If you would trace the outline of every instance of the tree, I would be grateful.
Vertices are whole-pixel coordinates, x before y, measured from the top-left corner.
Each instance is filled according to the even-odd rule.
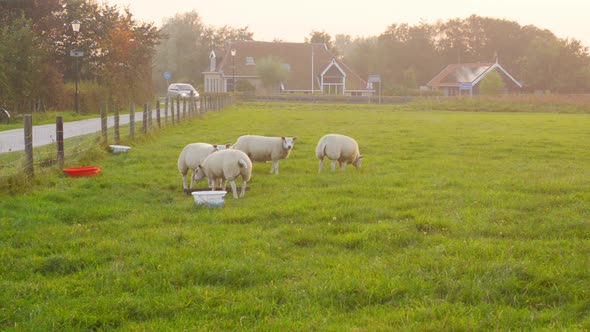
[[[344,50],[343,57],[344,61],[354,69],[356,73],[362,77],[366,78],[371,74],[382,74],[381,69],[378,65],[378,42],[377,37],[366,38],[360,37],[351,41],[351,42]]]
[[[202,83],[202,73],[208,67],[209,55],[212,50],[218,51],[223,49],[228,41],[243,41],[252,40],[253,33],[249,32],[247,27],[241,28],[234,28],[227,26],[218,28],[204,24],[199,14],[195,11],[179,14],[167,19],[161,29],[161,40],[156,49],[155,64],[152,76],[159,91],[165,90],[164,72],[170,72],[174,81],[191,83],[196,86]]]
[[[402,87],[410,89],[414,89],[418,88],[418,84],[416,78],[416,71],[414,66],[412,66],[402,71],[402,78],[403,76],[402,83]]]
[[[285,67],[280,59],[274,56],[268,56],[258,61],[257,66],[257,71],[258,75],[261,79],[263,86],[268,89],[272,92],[279,89],[279,84],[287,79],[288,71]]]
[[[338,51],[335,47],[333,42],[332,41],[332,37],[327,33],[323,31],[317,31],[313,30],[310,34],[308,38],[305,38],[305,43],[324,43],[328,49],[329,50],[335,55],[338,55]]]
[[[55,90],[52,86],[46,87],[42,86],[42,82],[47,82],[47,78],[54,74],[52,70],[45,65],[48,58],[43,48],[40,47],[39,37],[32,29],[32,21],[25,18],[14,19],[10,24],[0,28],[0,68],[2,72],[2,83],[0,83],[0,98],[3,102],[11,101],[13,110],[18,111],[22,110],[28,105],[32,105],[33,100],[37,101],[44,96],[44,93],[48,94]]]
[[[505,87],[505,84],[500,74],[495,70],[486,75],[479,84],[479,88],[480,94],[485,95],[500,95],[503,91]]]
[[[208,48],[207,44],[203,39],[204,32],[206,28],[199,15],[195,10],[187,13],[178,14],[173,17],[166,20],[161,29],[162,38],[159,45],[156,48],[156,58],[153,77],[160,91],[164,91],[164,72],[170,72],[173,80],[177,82],[186,82],[194,85],[199,81],[203,67],[205,67],[208,60]]]

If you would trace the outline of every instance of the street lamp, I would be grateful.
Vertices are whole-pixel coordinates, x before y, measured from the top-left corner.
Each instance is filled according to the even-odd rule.
[[[235,73],[235,61],[236,49],[232,49],[231,51],[232,61],[232,79],[233,93],[237,92],[236,91]]]
[[[81,55],[81,52],[75,50],[69,54],[74,57],[75,57],[76,70],[75,87],[75,111],[77,115],[79,111],[79,91],[78,87],[79,81],[79,68],[78,59]],[[81,22],[77,20],[75,20],[71,22],[72,30],[76,36],[76,38],[79,31],[80,30]]]

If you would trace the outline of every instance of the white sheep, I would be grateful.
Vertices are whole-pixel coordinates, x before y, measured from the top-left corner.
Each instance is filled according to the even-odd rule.
[[[231,148],[240,150],[247,154],[250,159],[255,162],[264,162],[272,160],[272,164],[270,174],[279,174],[279,160],[287,158],[293,148],[296,137],[270,137],[254,135],[245,135],[239,137],[235,144]]]
[[[247,184],[251,177],[252,171],[252,162],[245,153],[239,150],[229,149],[213,153],[206,157],[202,164],[197,167],[193,174],[193,180],[198,181],[204,177],[208,178],[209,185],[212,190],[215,190],[215,186],[216,180],[221,179],[223,183],[222,187],[224,191],[228,181],[230,182],[234,198],[238,200],[236,185],[234,179],[241,175],[242,183],[240,197],[244,197]]]
[[[352,138],[347,136],[336,134],[329,134],[322,137],[319,141],[316,147],[316,156],[319,160],[319,169],[318,173],[321,173],[323,165],[323,159],[326,157],[331,160],[331,169],[333,173],[337,161],[339,165],[344,171],[349,162],[357,168],[361,168],[362,160],[362,156],[359,151],[358,143]]]
[[[187,173],[189,169],[193,171],[201,164],[208,155],[214,152],[226,149],[230,147],[230,144],[222,145],[214,145],[206,143],[192,143],[185,146],[180,155],[177,162],[178,169],[183,179],[183,186],[184,190],[188,190],[187,179]],[[192,189],[195,181],[191,179],[190,189]]]

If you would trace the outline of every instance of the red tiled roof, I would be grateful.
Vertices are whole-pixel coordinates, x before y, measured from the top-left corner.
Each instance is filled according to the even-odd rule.
[[[346,74],[346,90],[366,90],[367,82],[355,73],[345,64],[339,60],[327,49],[323,43],[294,43],[246,41],[242,42],[233,42],[228,44],[226,49],[218,59],[216,71],[222,72],[228,78],[235,74],[236,78],[245,77],[258,77],[255,63],[260,60],[271,55],[279,58],[284,63],[289,65],[289,73],[283,85],[285,89],[294,91],[301,90],[311,90],[312,72],[312,52],[313,54],[313,73],[316,78],[314,82],[314,89],[319,90],[319,76],[334,60]],[[253,65],[247,64],[247,57],[251,57],[254,61]],[[232,48],[237,51],[233,60],[231,54]]]

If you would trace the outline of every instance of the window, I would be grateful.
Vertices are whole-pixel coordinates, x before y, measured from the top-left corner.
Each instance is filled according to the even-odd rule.
[[[255,65],[254,58],[252,57],[246,57],[246,65]]]

